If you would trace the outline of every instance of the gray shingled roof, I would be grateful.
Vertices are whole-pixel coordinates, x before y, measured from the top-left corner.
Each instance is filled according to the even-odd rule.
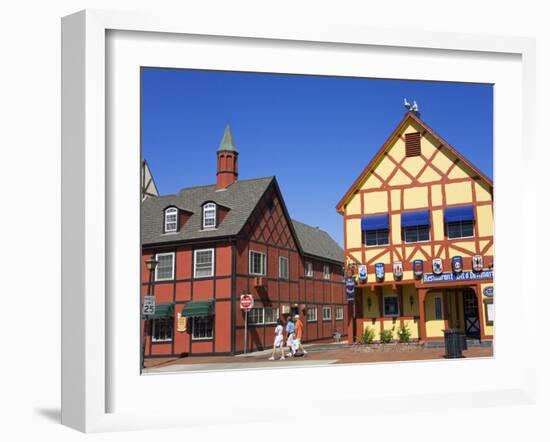
[[[148,244],[229,236],[238,234],[246,222],[262,196],[274,179],[274,177],[265,177],[263,178],[237,181],[224,190],[217,190],[215,185],[193,187],[181,189],[177,194],[148,198],[142,203],[142,217],[141,240],[143,245]],[[230,209],[218,228],[213,230],[201,230],[201,205],[208,200]],[[163,210],[171,205],[193,213],[177,233],[164,233],[164,224]]]
[[[344,261],[344,251],[332,237],[326,232],[317,227],[313,227],[295,220],[292,220],[293,225],[303,251],[307,254],[327,258],[335,261],[342,262]]]
[[[217,190],[215,185],[193,187],[181,189],[178,194],[147,198],[142,203],[141,218],[141,240],[143,245],[200,239],[216,238],[236,235],[240,232],[264,193],[275,179],[273,176],[263,178],[237,181],[224,190]],[[304,253],[336,261],[343,262],[344,252],[340,246],[323,230],[292,220],[292,224],[296,233],[297,238]],[[203,230],[201,224],[201,214],[202,206],[207,200],[230,209],[216,230]],[[164,233],[164,209],[173,205],[182,210],[193,213],[177,233]]]

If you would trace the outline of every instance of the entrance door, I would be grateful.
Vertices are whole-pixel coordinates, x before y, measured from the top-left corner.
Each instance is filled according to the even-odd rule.
[[[465,325],[465,334],[470,337],[480,338],[480,326],[478,304],[477,297],[473,290],[467,290],[463,292],[464,315]]]

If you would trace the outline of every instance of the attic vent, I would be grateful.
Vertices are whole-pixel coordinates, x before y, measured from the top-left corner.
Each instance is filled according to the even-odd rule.
[[[409,133],[405,135],[405,139],[406,155],[408,157],[416,156],[420,156],[421,152],[420,139],[420,133],[416,132],[417,133]]]

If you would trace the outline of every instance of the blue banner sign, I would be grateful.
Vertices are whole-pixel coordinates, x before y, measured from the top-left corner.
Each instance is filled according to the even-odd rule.
[[[462,257],[460,256],[453,256],[452,259],[452,268],[453,272],[458,273],[462,272],[463,268],[463,264]]]
[[[349,276],[345,279],[346,298],[348,302],[353,302],[355,299],[355,281],[353,277]]]
[[[432,273],[430,274],[425,274],[423,278],[424,283],[446,282],[461,281],[475,280],[484,279],[493,279],[494,270],[486,270],[481,272],[464,271],[461,273],[452,273],[448,272],[437,275]]]
[[[385,267],[384,263],[376,263],[375,266],[375,272],[376,278],[381,280],[384,279],[385,275]]]

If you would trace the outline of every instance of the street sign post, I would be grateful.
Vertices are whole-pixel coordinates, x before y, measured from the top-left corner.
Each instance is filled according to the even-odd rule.
[[[248,352],[247,351],[247,333],[248,315],[248,311],[253,308],[254,304],[254,299],[252,294],[247,293],[243,293],[240,298],[240,308],[244,311],[245,317],[244,343],[244,353]]]

